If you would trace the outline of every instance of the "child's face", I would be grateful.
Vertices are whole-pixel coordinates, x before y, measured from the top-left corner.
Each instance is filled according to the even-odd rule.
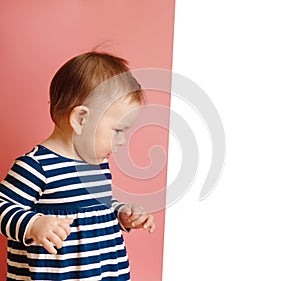
[[[113,103],[103,115],[99,121],[94,117],[98,114],[94,111],[92,111],[93,116],[87,120],[86,128],[83,131],[79,138],[75,147],[80,158],[91,164],[99,164],[113,152],[117,151],[118,147],[125,144],[125,131],[134,124],[139,114],[140,104],[136,102],[132,102],[129,98],[124,99],[120,99]]]
[[[135,122],[138,116],[139,112],[140,105],[136,102],[132,102],[128,99],[124,99],[115,102],[104,114],[97,126],[95,137],[95,153],[98,161],[102,162],[104,158],[108,157],[110,153],[117,151],[118,148],[126,143],[125,135],[126,130],[130,128]]]

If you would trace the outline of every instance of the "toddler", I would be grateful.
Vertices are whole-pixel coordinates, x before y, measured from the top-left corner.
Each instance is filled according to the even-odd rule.
[[[136,121],[143,98],[143,93],[139,85],[130,72],[124,59],[106,53],[88,52],[71,59],[60,68],[53,78],[50,87],[50,113],[55,126],[51,135],[28,153],[16,159],[11,169],[0,185],[0,232],[8,238],[8,267],[7,280],[100,280],[104,281],[115,280],[130,280],[129,264],[121,230],[127,231],[131,228],[145,228],[151,233],[155,230],[155,225],[153,215],[146,213],[140,206],[121,203],[112,197],[111,182],[112,178],[107,157],[125,142],[124,132]]]

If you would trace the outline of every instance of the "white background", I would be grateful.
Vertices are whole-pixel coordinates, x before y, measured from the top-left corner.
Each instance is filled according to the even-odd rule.
[[[300,5],[299,1],[233,0],[186,1],[178,0],[176,4],[173,70],[195,81],[207,94],[215,105],[222,119],[226,135],[226,160],[222,176],[215,189],[208,198],[200,202],[198,198],[210,163],[211,153],[210,138],[201,118],[179,100],[174,98],[171,103],[172,109],[180,113],[191,125],[198,139],[200,163],[198,176],[188,193],[179,201],[167,208],[165,238],[163,280],[198,280],[211,281],[228,280],[233,281],[300,280],[300,164],[300,125]],[[180,166],[180,149],[175,137],[170,137],[168,179],[170,183]]]

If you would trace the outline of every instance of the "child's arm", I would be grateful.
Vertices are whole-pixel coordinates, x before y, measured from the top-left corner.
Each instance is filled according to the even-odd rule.
[[[0,185],[0,228],[3,235],[13,240],[21,242],[25,244],[25,233],[28,227],[28,223],[38,215],[30,210],[38,200],[43,191],[42,188],[45,183],[45,177],[39,163],[30,157],[26,156],[22,156],[16,160],[10,171]]]
[[[58,238],[64,238],[63,231],[65,227],[58,226],[59,230],[56,229],[58,225],[54,225],[46,218],[51,217],[52,222],[53,216],[42,216],[35,212],[31,211],[32,207],[37,203],[43,191],[46,181],[43,169],[37,161],[31,157],[27,156],[22,156],[16,160],[10,171],[0,185],[0,230],[2,234],[10,239],[26,244],[26,239],[33,239],[38,243],[42,244],[50,252],[55,252],[48,246],[50,242],[44,240],[43,244],[39,238],[45,238],[45,231],[55,233]],[[52,235],[50,240],[55,245],[59,247],[60,243],[57,238]],[[68,221],[54,218],[59,221],[59,224],[65,225]]]
[[[128,205],[123,205],[119,210],[119,215],[118,217],[121,224],[126,228],[138,229],[141,228],[148,229],[150,233],[154,232],[156,228],[153,215],[148,213],[141,207],[137,205],[136,205],[126,204]]]

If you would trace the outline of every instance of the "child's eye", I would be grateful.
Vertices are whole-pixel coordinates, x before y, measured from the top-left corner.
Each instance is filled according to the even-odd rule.
[[[121,129],[114,129],[116,133],[119,133],[124,131]]]

